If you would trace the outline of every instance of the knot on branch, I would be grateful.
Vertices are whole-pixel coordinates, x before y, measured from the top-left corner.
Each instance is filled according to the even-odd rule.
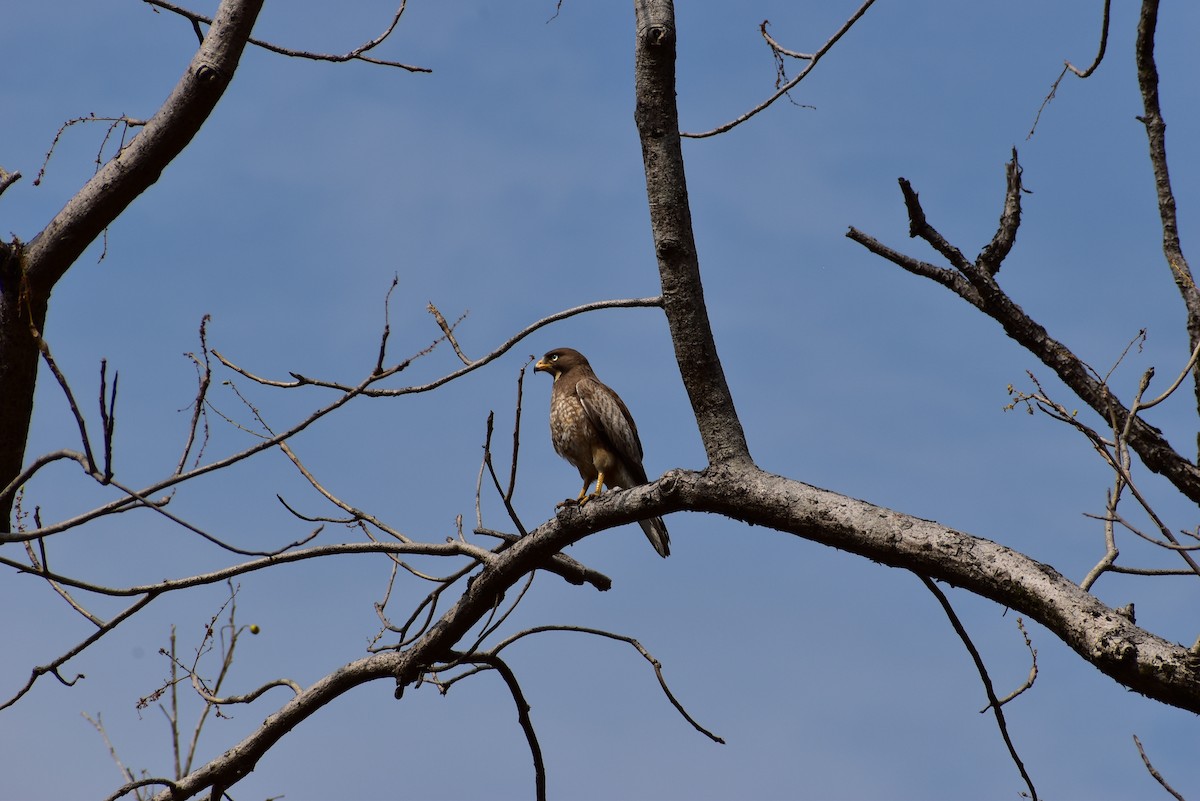
[[[1092,655],[1101,660],[1111,659],[1117,662],[1128,665],[1136,664],[1138,657],[1138,646],[1128,638],[1122,637],[1109,638],[1103,637]]]
[[[23,251],[23,243],[14,234],[10,242],[0,242],[0,282],[6,277],[14,277],[19,274],[21,263],[21,255]],[[4,285],[0,283],[0,292],[4,290]]]
[[[397,700],[401,700],[406,687],[416,682],[426,672],[426,666],[419,663],[415,660],[408,659],[403,661],[395,674],[396,686],[393,697]]]
[[[662,476],[657,484],[658,492],[665,498],[670,498],[678,494],[680,480],[682,476],[682,471],[675,469],[669,471]]]
[[[655,244],[656,255],[659,260],[666,261],[672,261],[676,259],[683,250],[682,244],[679,240],[667,237],[664,237]]]
[[[196,69],[194,75],[197,81],[201,83],[211,85],[219,81],[222,75],[221,71],[215,67],[209,64],[201,64]]]
[[[667,43],[673,38],[671,26],[664,24],[650,24],[643,31],[643,38],[647,46],[653,47],[657,47]]]

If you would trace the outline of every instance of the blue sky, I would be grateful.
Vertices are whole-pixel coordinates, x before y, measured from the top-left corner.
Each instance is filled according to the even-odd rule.
[[[1029,368],[1069,407],[1078,405],[993,323],[941,288],[877,259],[843,236],[852,225],[921,258],[935,258],[910,239],[896,177],[912,180],[934,225],[971,255],[995,232],[1010,147],[1018,146],[1027,189],[1021,234],[999,280],[1017,302],[1102,372],[1143,327],[1148,341],[1114,375],[1122,398],[1152,364],[1164,385],[1187,360],[1182,308],[1164,264],[1132,59],[1134,9],[1115,7],[1107,60],[1090,80],[1065,79],[1031,140],[1025,136],[1064,59],[1086,65],[1097,49],[1098,2],[879,3],[793,94],[808,109],[782,102],[730,134],[684,144],[696,236],[715,335],[756,462],[763,468],[1003,542],[1080,579],[1104,551],[1098,522],[1110,477],[1082,438],[1043,417],[1001,411]],[[109,230],[105,259],[94,244],[54,293],[46,337],[81,398],[94,398],[99,359],[120,371],[117,478],[141,487],[171,471],[183,445],[200,317],[211,313],[210,345],[257,374],[283,378],[291,371],[354,383],[373,366],[390,280],[393,360],[421,351],[438,333],[425,304],[457,319],[463,349],[478,357],[538,318],[585,302],[658,293],[632,102],[632,4],[564,3],[497,4],[413,0],[382,56],[432,68],[425,76],[361,64],[309,64],[250,49],[231,88],[195,141]],[[675,695],[727,745],[713,745],[678,718],[633,650],[574,634],[547,634],[510,650],[545,751],[551,796],[563,798],[1013,798],[1023,787],[995,728],[976,671],[936,603],[915,577],[795,538],[709,516],[671,515],[672,558],[658,560],[635,525],[592,536],[569,553],[615,580],[606,594],[540,575],[507,629],[554,623],[602,627],[637,637],[661,662]],[[627,402],[640,424],[649,474],[704,464],[661,312],[637,309],[586,314],[539,331],[490,366],[434,394],[357,402],[294,441],[295,450],[330,489],[416,538],[442,540],[460,513],[470,524],[486,415],[493,409],[506,446],[520,366],[552,346],[578,347]],[[4,234],[30,239],[91,173],[103,128],[77,125],[64,134],[41,186],[31,185],[59,125],[81,115],[149,117],[177,79],[197,44],[187,23],[131,0],[100,4],[74,1],[7,8],[0,94],[8,110],[0,164],[26,176],[0,199]],[[427,685],[395,703],[387,682],[362,688],[298,728],[232,791],[236,798],[527,798],[533,774],[509,696],[489,674],[440,695]],[[159,711],[134,708],[168,673],[160,649],[173,622],[186,652],[224,598],[220,587],[161,600],[67,667],[88,677],[71,689],[46,681],[0,719],[1,799],[101,798],[122,783],[102,740],[79,713],[100,714],[125,764],[161,775],[171,766],[166,726]],[[1042,796],[1059,799],[1155,797],[1130,736],[1137,733],[1161,772],[1184,794],[1197,789],[1194,716],[1133,697],[1031,623],[1040,672],[1035,689],[1006,708],[1011,734]],[[389,571],[383,559],[344,557],[244,578],[238,618],[263,630],[241,642],[231,693],[283,676],[305,685],[365,652]],[[794,50],[815,50],[858,4],[855,2],[679,3],[679,106],[685,130],[711,129],[772,92],[774,69],[757,24]],[[274,548],[309,531],[276,503],[276,492],[310,515],[332,513],[278,453],[180,490],[171,507],[208,530],[251,548]],[[57,568],[124,585],[226,565],[228,556],[156,516],[141,513],[107,521],[49,544]],[[1200,99],[1191,52],[1200,9],[1175,4],[1162,10],[1158,63],[1185,248],[1197,237]],[[61,600],[26,576],[0,580],[6,615],[0,677],[5,695],[89,631]],[[385,2],[329,3],[267,3],[256,34],[290,47],[340,53],[377,34],[394,10]],[[579,486],[545,436],[549,380],[527,375],[517,507],[535,525]],[[1104,577],[1095,590],[1107,603],[1137,602],[1139,622],[1171,639],[1194,640],[1195,582]],[[948,588],[1001,693],[1025,679],[1029,658],[1012,612]],[[110,498],[61,465],[44,472],[27,492],[50,521]],[[30,455],[77,444],[57,387],[42,380]],[[207,727],[200,757],[220,754],[284,700],[284,689]],[[320,390],[270,391],[237,385],[280,428],[331,398]],[[1150,416],[1185,453],[1196,429],[1187,392]],[[1195,511],[1148,474],[1141,479],[1175,529],[1195,527]],[[452,351],[439,349],[396,378],[396,385],[421,383],[457,368]],[[251,439],[214,419],[209,458],[247,446]],[[485,523],[506,526],[500,504],[485,496]],[[1130,564],[1166,563],[1128,543]],[[223,411],[246,417],[229,393],[215,396]],[[354,534],[329,527],[323,542]]]

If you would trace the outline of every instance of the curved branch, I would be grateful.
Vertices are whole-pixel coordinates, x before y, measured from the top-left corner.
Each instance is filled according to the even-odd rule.
[[[945,594],[940,590],[932,580],[925,576],[917,576],[937,600],[943,609],[956,633],[964,644],[978,671],[989,701],[988,707],[993,709],[999,730],[1011,757],[1029,790],[1029,796],[1033,801],[1037,801],[1037,792],[1027,771],[1017,752],[1009,734],[1000,699],[996,696],[991,679],[982,658]]]
[[[79,256],[139,195],[156,182],[164,168],[185,148],[211,113],[231,80],[264,0],[222,0],[211,28],[173,92],[132,141],[111,158],[66,204],[29,243],[13,242],[0,248],[0,484],[7,484],[21,471],[32,412],[38,360],[37,340],[29,331],[44,332],[49,293]],[[0,499],[0,534],[9,532],[12,498]]]
[[[390,397],[428,392],[436,389],[490,363],[506,353],[525,338],[545,326],[576,315],[601,309],[663,307],[662,297],[646,297],[598,301],[563,310],[547,316],[528,325],[488,353],[478,359],[469,362],[463,367],[425,384],[389,389],[363,389],[356,393],[368,397]],[[214,350],[213,354],[228,368],[258,383],[279,388],[295,388],[303,386],[315,386],[345,391],[358,389],[345,384],[294,374],[291,382],[276,381],[256,376],[231,362]],[[402,371],[414,359],[410,358],[394,366],[377,372],[367,383],[373,383]],[[448,338],[448,331],[437,341]],[[428,349],[421,352],[418,356],[428,353]]]
[[[406,0],[402,0],[389,25],[380,35],[344,54],[324,54],[287,48],[250,37],[248,43],[274,53],[291,57],[338,63],[358,60],[377,65],[393,67],[417,73],[431,73],[432,69],[365,56],[364,54],[383,43],[392,34],[405,10]],[[162,0],[142,0],[149,5],[159,7],[188,19],[197,29],[200,24],[212,25],[212,20],[205,16]]]
[[[445,543],[393,542],[372,541],[370,542],[340,543],[314,547],[272,555],[206,573],[144,585],[125,587],[109,587],[80,580],[0,556],[0,564],[13,568],[18,571],[57,582],[67,586],[107,596],[120,597],[176,591],[225,581],[234,577],[283,564],[331,556],[373,553],[396,554],[414,554],[434,556],[464,556],[487,562],[493,553],[482,548],[458,541],[450,541]]]
[[[1084,70],[1080,70],[1069,61],[1065,62],[1066,67],[1079,77],[1085,79],[1089,77],[1098,68],[1104,57],[1106,50],[1109,32],[1111,0],[1104,0],[1100,40],[1097,53],[1091,65]]]
[[[70,681],[63,678],[58,671],[62,666],[147,605],[157,597],[157,593],[148,593],[116,615],[77,645],[48,664],[35,667],[25,685],[6,701],[0,704],[0,711],[10,707],[26,695],[42,675],[52,674],[68,687],[84,675],[80,674]]]
[[[1053,83],[1049,92],[1036,113],[1034,121],[1026,138],[1031,139],[1035,132],[1042,113],[1051,101],[1055,98],[1058,87],[1069,70],[1083,80],[1090,77],[1098,67],[1102,61],[1106,51],[1109,32],[1111,0],[1104,0],[1100,40],[1097,53],[1091,65],[1084,70],[1077,69],[1069,60],[1064,62],[1064,66],[1058,77]]]
[[[545,632],[555,631],[583,633],[627,643],[636,650],[653,667],[661,689],[669,701],[686,721],[699,732],[718,744],[725,744],[725,740],[701,725],[691,716],[669,688],[662,671],[662,664],[635,638],[599,629],[580,626],[550,625],[542,625],[520,631],[504,640],[491,649],[491,653],[496,654],[509,645],[525,637]]]
[[[44,467],[60,460],[71,460],[77,462],[85,471],[89,470],[87,455],[67,449],[61,449],[38,457],[4,488],[0,490],[0,504],[11,501],[19,489]],[[4,529],[0,527],[0,543],[28,539],[22,536],[13,538],[4,533]]]
[[[672,471],[654,483],[606,494],[581,508],[571,505],[499,554],[472,578],[461,597],[405,649],[372,655],[346,665],[301,692],[242,741],[211,762],[177,781],[177,792],[165,791],[155,797],[161,801],[184,799],[211,787],[227,788],[254,768],[259,758],[299,723],[355,686],[390,676],[395,682],[397,699],[432,666],[453,658],[454,648],[496,605],[505,592],[556,552],[598,531],[646,517],[684,509],[716,513],[800,536],[952,584],[1010,607],[1039,622],[1089,662],[1125,686],[1161,702],[1200,713],[1200,660],[1189,660],[1189,652],[1142,629],[1048,567],[1006,547],[940,525],[761,471],[753,466],[725,464],[700,472]]]
[[[264,0],[223,0],[205,39],[167,100],[132,141],[93,176],[26,247],[27,277],[36,292],[46,295],[83,251],[138,196],[157,181],[162,171],[189,143],[212,112],[231,81]]]
[[[641,505],[643,515],[681,509],[710,512],[783,531],[958,586],[1003,605],[1039,622],[1087,661],[1121,685],[1168,705],[1200,713],[1200,664],[1191,663],[1186,649],[1139,627],[1047,565],[997,543],[925,520],[754,469],[719,467],[696,473],[672,471],[654,484],[621,493],[627,503],[639,495],[660,495],[663,502]],[[585,514],[596,514],[606,507],[591,508],[603,498],[587,505]]]
[[[206,691],[193,672],[192,677],[192,684],[198,696],[208,703],[216,705],[248,704],[253,702],[270,690],[276,687],[286,687],[292,690],[295,696],[304,691],[295,681],[283,678],[270,681],[248,693],[221,697],[216,696]]]
[[[760,104],[731,121],[707,131],[699,133],[682,133],[681,136],[691,138],[704,138],[723,133],[745,122],[765,109],[784,96],[807,76],[821,59],[836,43],[868,10],[875,0],[867,0],[863,4],[819,50],[811,54],[803,54],[786,50],[773,41],[766,33],[764,22],[761,30],[774,52],[779,52],[794,58],[803,59],[808,62],[804,69],[795,77],[778,88],[776,92]]]
[[[1028,690],[1032,688],[1038,676],[1037,650],[1033,647],[1032,642],[1021,618],[1017,617],[1017,625],[1023,636],[1025,644],[1031,655],[1031,665],[1029,673],[1025,681],[1003,698],[998,699],[997,703],[1002,706],[1015,699]],[[986,712],[992,705],[989,700],[989,704],[980,710],[981,714]]]
[[[472,656],[471,661],[485,664],[498,672],[507,686],[517,708],[519,723],[526,737],[534,764],[536,797],[540,801],[546,801],[546,773],[542,751],[529,714],[530,706],[524,696],[515,674],[505,661],[494,653],[479,653]]]

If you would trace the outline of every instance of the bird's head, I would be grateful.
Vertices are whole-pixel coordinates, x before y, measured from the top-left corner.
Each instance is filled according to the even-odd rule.
[[[576,367],[590,367],[586,358],[578,351],[568,348],[557,348],[546,353],[535,365],[535,371],[549,372],[556,381],[563,374]]]

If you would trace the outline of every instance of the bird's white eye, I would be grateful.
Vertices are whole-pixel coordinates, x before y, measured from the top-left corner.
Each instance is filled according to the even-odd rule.
[[[553,354],[549,357],[549,361],[554,362],[558,360],[559,358],[559,354]]]

